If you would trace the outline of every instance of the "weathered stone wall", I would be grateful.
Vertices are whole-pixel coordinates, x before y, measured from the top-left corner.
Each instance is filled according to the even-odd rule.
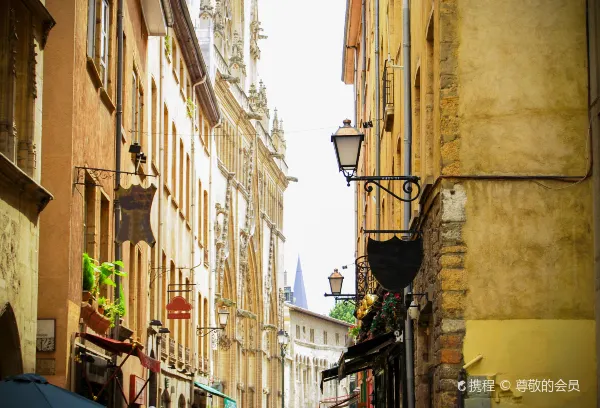
[[[15,315],[19,336],[24,372],[35,372],[36,358],[37,304],[38,292],[38,244],[39,240],[38,217],[36,209],[36,204],[31,202],[18,191],[9,188],[4,183],[0,183],[0,311],[6,303],[10,303]],[[1,335],[8,335],[3,326]],[[18,352],[18,350],[1,350],[5,352]]]
[[[429,407],[430,393],[435,407],[454,407],[456,401],[457,381],[462,360],[462,344],[465,332],[464,311],[466,288],[466,272],[464,268],[464,260],[466,249],[462,235],[462,227],[465,220],[464,209],[466,194],[461,184],[448,185],[441,188],[440,192],[431,200],[431,205],[426,213],[423,228],[424,249],[425,255],[423,263],[414,284],[414,293],[428,293],[432,306],[432,313],[429,321],[424,313],[416,323],[415,332],[415,381],[416,403],[418,407]],[[425,304],[425,299],[420,299],[421,306]],[[434,383],[429,380],[432,374]]]

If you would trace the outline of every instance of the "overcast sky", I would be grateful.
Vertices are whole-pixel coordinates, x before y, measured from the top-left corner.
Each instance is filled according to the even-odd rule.
[[[259,63],[259,75],[265,82],[270,109],[278,108],[279,116],[283,120],[287,143],[286,161],[289,167],[289,175],[299,178],[299,183],[290,183],[284,199],[285,266],[288,273],[288,285],[293,286],[298,255],[301,260],[309,310],[327,314],[334,304],[333,298],[326,298],[322,295],[329,290],[328,277],[335,267],[345,276],[343,293],[354,293],[354,270],[352,266],[343,271],[341,266],[354,263],[354,183],[348,188],[342,175],[338,171],[331,137],[345,118],[354,119],[352,86],[341,82],[341,65],[346,0],[259,0],[259,16],[268,39],[261,40],[261,59]]]

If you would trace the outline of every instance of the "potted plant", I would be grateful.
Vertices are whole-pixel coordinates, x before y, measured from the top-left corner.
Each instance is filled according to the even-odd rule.
[[[90,299],[91,293],[95,286],[95,276],[96,268],[94,264],[93,260],[87,253],[83,253],[83,281],[82,286],[83,292],[82,299],[85,303]]]
[[[97,301],[98,311],[100,314],[105,315],[105,308],[107,304],[108,301],[107,300],[105,297],[101,296],[102,297],[99,297]]]

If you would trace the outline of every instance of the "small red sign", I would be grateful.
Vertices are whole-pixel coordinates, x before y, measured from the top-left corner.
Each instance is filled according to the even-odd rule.
[[[146,405],[146,388],[144,388],[146,381],[143,379],[131,373],[130,378],[130,404]],[[134,400],[138,394],[140,394],[138,398],[134,402]]]
[[[181,296],[176,296],[165,306],[168,312],[167,317],[169,319],[190,319],[191,315],[190,311],[192,310],[191,304],[186,301],[186,299]]]

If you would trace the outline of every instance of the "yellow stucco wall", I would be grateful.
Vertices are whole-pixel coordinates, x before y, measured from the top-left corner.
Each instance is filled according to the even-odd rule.
[[[460,120],[460,169],[462,174],[485,172],[498,174],[523,173],[582,175],[586,173],[587,139],[587,58],[585,0],[532,1],[460,0],[457,31],[460,43],[457,56],[449,55],[449,59],[457,58],[460,91],[458,115]]]
[[[500,390],[500,384],[504,381],[510,381],[510,389],[492,397],[492,406],[501,408],[518,404],[522,408],[531,407],[558,408],[575,407],[579,408],[594,407],[596,398],[595,365],[595,324],[593,320],[514,320],[467,320],[464,344],[464,356],[466,362],[481,354],[484,358],[471,366],[468,371],[469,376],[495,376],[495,389]],[[531,380],[551,380],[555,382],[561,379],[569,385],[569,380],[577,380],[580,391],[565,392],[543,392],[517,391],[517,380]]]
[[[544,182],[544,185],[563,190],[549,190],[529,181],[469,181],[461,184],[466,192],[464,198],[466,221],[462,229],[463,238],[467,244],[468,250],[465,262],[469,292],[466,298],[466,319],[552,319],[594,319],[593,263],[591,221],[591,190],[589,181],[564,189],[566,183]],[[456,189],[455,198],[460,195],[460,189]],[[456,198],[456,203],[463,200]]]

